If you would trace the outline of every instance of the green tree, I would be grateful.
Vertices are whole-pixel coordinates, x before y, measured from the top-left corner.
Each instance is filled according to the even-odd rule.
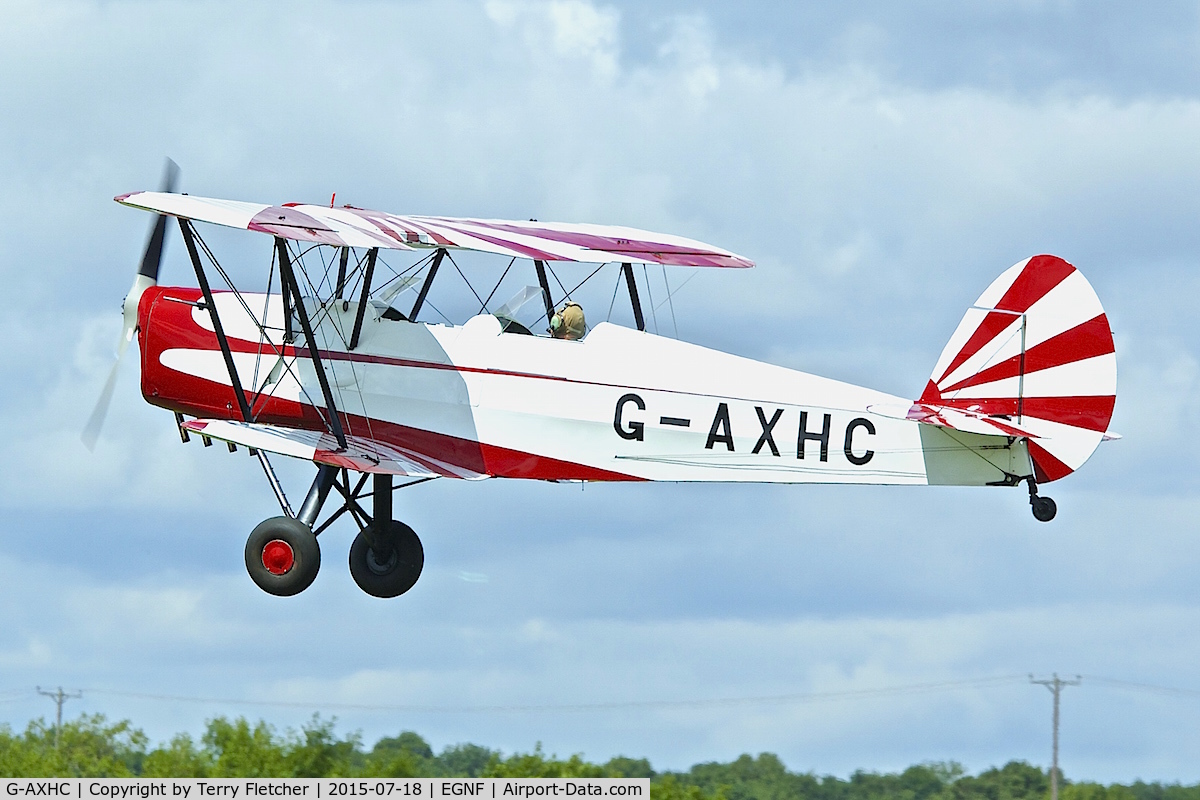
[[[283,745],[286,774],[292,777],[347,777],[357,773],[355,767],[362,763],[359,734],[354,733],[341,740],[334,734],[335,720],[324,721],[314,714],[313,718],[302,728],[298,736],[290,737]]]
[[[821,784],[812,774],[798,774],[789,772],[777,756],[770,753],[763,753],[756,757],[744,754],[728,764],[713,762],[694,765],[688,773],[678,776],[682,782],[699,787],[708,795],[725,797],[729,800],[790,800],[794,798],[820,798]]]
[[[604,768],[609,775],[615,777],[638,778],[654,778],[656,774],[647,759],[634,759],[617,755],[604,764]]]
[[[145,756],[141,775],[145,777],[209,777],[213,774],[214,762],[212,751],[207,748],[199,748],[188,733],[176,734],[165,746],[154,749]]]
[[[1178,783],[1165,785],[1158,783],[1145,783],[1140,780],[1126,787],[1139,800],[1200,800],[1200,784],[1192,786],[1182,786]]]
[[[82,715],[76,720],[63,723],[56,749],[54,728],[41,719],[31,721],[22,735],[16,737],[7,726],[0,730],[0,772],[11,777],[127,777],[139,775],[148,740],[144,733],[132,727],[128,720],[110,724],[103,715]]]
[[[1046,771],[1019,760],[970,776],[955,762],[918,764],[898,773],[854,772],[848,779],[791,772],[775,754],[743,755],[728,763],[701,763],[684,772],[657,774],[648,760],[617,756],[602,764],[593,764],[577,754],[564,759],[544,753],[539,743],[531,753],[504,754],[475,744],[464,743],[446,747],[437,756],[426,740],[411,730],[380,739],[365,753],[359,733],[338,736],[334,721],[315,716],[298,730],[280,734],[269,723],[219,717],[210,720],[198,742],[184,732],[147,752],[147,737],[127,721],[111,723],[102,715],[84,715],[63,725],[56,749],[54,729],[40,719],[31,721],[21,734],[0,724],[0,776],[13,777],[343,777],[650,777],[652,800],[1048,800],[1049,780]],[[1200,800],[1200,786],[1137,782],[1128,786],[1063,781],[1060,800]]]
[[[569,759],[561,760],[553,755],[546,757],[539,742],[532,753],[514,754],[506,759],[494,756],[485,769],[483,775],[487,777],[550,777],[561,778],[608,777],[603,767],[585,762],[579,754],[572,755]]]
[[[434,768],[437,776],[454,777],[481,777],[493,759],[500,759],[500,752],[474,744],[463,743],[445,747],[434,759]]]
[[[1127,787],[1117,784],[1106,786],[1091,782],[1081,782],[1079,783],[1071,783],[1061,787],[1059,794],[1060,800],[1137,800],[1136,795]]]
[[[367,757],[363,774],[378,777],[398,777],[405,778],[431,776],[438,772],[434,764],[433,750],[425,739],[412,731],[404,731],[394,737],[385,737],[377,741]]]
[[[650,800],[725,800],[725,796],[719,791],[712,793],[705,793],[699,786],[684,784],[673,774],[667,774],[651,784]]]
[[[286,775],[286,755],[281,742],[277,739],[273,728],[262,720],[252,727],[246,719],[241,718],[231,721],[224,717],[218,717],[209,721],[202,737],[203,745],[213,758],[211,777],[276,777]]]
[[[953,800],[1043,800],[1049,791],[1049,779],[1047,773],[1023,761],[1011,761],[999,769],[993,768],[986,770],[975,777],[966,776],[954,782],[950,792]]]

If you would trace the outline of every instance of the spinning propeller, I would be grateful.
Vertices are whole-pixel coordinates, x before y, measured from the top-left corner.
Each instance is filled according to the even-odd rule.
[[[122,306],[124,325],[117,349],[116,358],[92,413],[80,437],[89,450],[93,450],[103,426],[114,391],[120,365],[136,331],[139,300],[146,289],[156,285],[161,263],[168,216],[160,214],[156,217],[137,273]],[[168,157],[160,191],[169,193],[174,191],[179,173],[179,167]]]

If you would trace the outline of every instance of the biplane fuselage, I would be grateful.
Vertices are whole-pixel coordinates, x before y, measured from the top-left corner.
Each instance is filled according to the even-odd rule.
[[[138,335],[143,394],[150,403],[174,411],[184,442],[192,433],[256,455],[284,514],[260,522],[247,539],[244,562],[254,582],[271,594],[292,595],[312,584],[321,563],[317,536],[345,514],[360,527],[349,553],[350,573],[361,589],[380,598],[408,592],[421,573],[424,557],[417,533],[393,517],[394,477],[405,476],[405,486],[436,478],[517,478],[553,481],[667,481],[878,484],[1028,485],[1031,511],[1042,522],[1055,517],[1055,502],[1037,493],[1038,484],[1065,477],[1084,463],[1107,433],[1115,401],[1116,362],[1112,334],[1096,293],[1074,266],[1055,256],[1033,256],[1003,272],[966,312],[916,401],[646,333],[634,265],[671,267],[747,268],[751,260],[696,240],[619,226],[397,215],[344,206],[269,205],[174,194],[174,166],[169,164],[163,192],[124,194],[116,200],[159,215],[124,307],[125,324],[117,358]],[[473,251],[511,259],[477,314],[458,325],[422,323],[420,313],[443,259],[455,263],[452,251]],[[240,292],[195,228],[196,221],[267,233],[275,244],[265,293]],[[620,267],[637,330],[602,321],[588,331],[573,293],[608,264]],[[167,218],[176,216],[199,289],[157,286]],[[267,453],[313,462],[317,474],[297,510],[288,501]],[[517,260],[532,262],[539,281],[490,314],[488,304]],[[582,282],[556,299],[548,279],[556,263],[594,265]],[[94,445],[117,375],[115,364],[83,437]],[[536,335],[515,316],[534,297],[541,299],[533,325],[549,335]],[[414,304],[402,310],[392,304],[422,276]],[[416,261],[397,270],[379,252],[416,255]],[[231,289],[213,293],[207,275],[211,267]],[[323,507],[336,489],[340,506],[320,522]]]
[[[903,398],[608,323],[598,324],[580,341],[502,332],[500,320],[486,313],[457,326],[393,320],[368,311],[356,349],[346,349],[358,303],[334,299],[323,307],[307,301],[319,352],[351,448],[342,457],[347,468],[396,461],[407,475],[420,470],[447,477],[498,477],[575,481],[625,481],[632,480],[981,485],[1032,469],[1023,440],[952,432],[904,418],[912,403]],[[240,413],[212,324],[196,289],[158,288],[145,293],[139,310],[143,395],[153,404],[203,419],[239,421]],[[331,456],[337,449],[318,410],[322,393],[304,343],[285,343],[282,296],[243,293],[244,307],[232,293],[215,293],[215,302],[257,423],[303,429],[328,437],[321,447]]]

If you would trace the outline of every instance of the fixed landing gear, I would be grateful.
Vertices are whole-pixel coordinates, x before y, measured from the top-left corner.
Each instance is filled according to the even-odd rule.
[[[411,589],[421,574],[424,557],[422,545],[415,532],[403,523],[392,519],[392,499],[393,481],[391,475],[377,474],[372,476],[374,518],[370,524],[362,528],[352,544],[349,555],[350,572],[358,587],[371,596],[383,598],[397,597]]]
[[[1033,516],[1040,522],[1048,522],[1054,519],[1057,510],[1055,502],[1049,497],[1042,496],[1038,495],[1036,480],[1030,476],[1027,480],[1030,496],[1030,503]]]
[[[388,531],[384,534],[373,528],[363,529],[355,538],[349,553],[349,568],[355,583],[367,594],[381,598],[392,598],[407,592],[417,581],[422,571],[424,558],[422,545],[416,533],[404,523],[392,520]]]
[[[320,566],[320,549],[310,527],[291,517],[281,516],[267,519],[255,527],[247,542],[245,550],[245,564],[252,580],[267,593],[278,596],[292,596],[304,590],[314,581]]]
[[[359,523],[360,531],[354,540],[349,553],[350,572],[356,584],[367,594],[382,598],[396,597],[412,589],[422,572],[424,557],[421,541],[410,527],[392,518],[392,475],[372,475],[373,514],[369,516],[359,503],[368,476],[364,475],[355,487],[351,487],[348,475],[334,467],[322,465],[298,513],[294,517],[275,480],[271,481],[286,515],[267,519],[255,527],[246,544],[245,555],[246,568],[255,584],[273,596],[296,595],[312,584],[319,570],[321,556],[316,537],[343,513],[348,513]],[[316,526],[316,520],[330,492],[335,487],[344,499],[343,506],[321,525]],[[267,470],[268,478],[274,478],[273,470]]]

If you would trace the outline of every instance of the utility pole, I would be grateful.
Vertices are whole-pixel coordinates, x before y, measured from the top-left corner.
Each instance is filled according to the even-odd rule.
[[[56,701],[56,720],[54,744],[56,751],[59,747],[59,744],[62,721],[62,708],[67,699],[82,698],[82,692],[66,693],[61,686],[54,692],[43,691],[40,686],[36,687],[38,693],[51,698]]]
[[[1032,684],[1044,685],[1053,695],[1053,733],[1051,783],[1051,800],[1058,800],[1058,764],[1059,742],[1060,698],[1062,688],[1068,686],[1078,686],[1081,682],[1081,676],[1077,675],[1073,680],[1060,679],[1055,672],[1051,679],[1035,680],[1032,673],[1029,677]]]

